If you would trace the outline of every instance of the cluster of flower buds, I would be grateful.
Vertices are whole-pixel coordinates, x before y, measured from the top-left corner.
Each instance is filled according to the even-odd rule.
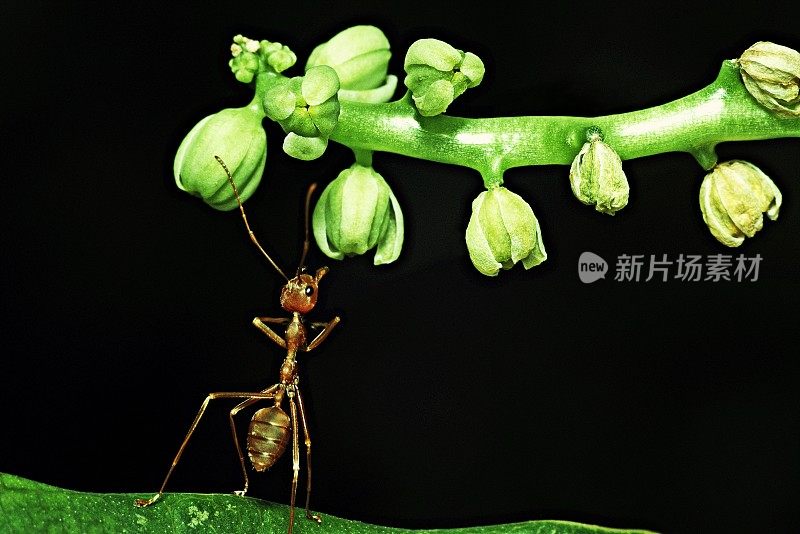
[[[404,220],[398,201],[383,177],[371,167],[355,163],[350,167],[342,171],[323,191],[314,209],[312,223],[315,239],[321,251],[330,258],[341,259],[346,256],[361,255],[376,247],[374,265],[391,263],[399,257],[404,239]]]
[[[485,71],[484,64],[477,55],[459,50],[444,42],[436,39],[427,38],[415,41],[408,49],[404,62],[405,77],[404,83],[411,92],[415,104],[421,116],[433,116],[443,113],[454,100],[468,89],[476,86],[482,81]]]
[[[266,135],[261,123],[265,115],[278,122],[287,134],[282,146],[286,153],[298,159],[311,160],[322,156],[327,146],[329,136],[337,125],[340,109],[339,99],[375,103],[388,101],[396,90],[397,76],[387,75],[390,54],[388,41],[382,31],[372,26],[356,26],[341,32],[328,41],[314,49],[307,63],[304,76],[284,79],[267,91],[262,100],[257,100],[242,108],[226,109],[201,120],[182,141],[174,160],[174,177],[179,188],[201,198],[215,209],[230,210],[238,205],[224,173],[213,157],[217,155],[226,161],[243,201],[253,194],[261,179],[266,161]],[[259,41],[238,35],[233,40],[229,65],[237,80],[249,84],[262,72],[280,73],[296,64],[296,55],[285,45],[265,40]],[[400,240],[402,244],[402,215],[397,208]]]
[[[338,75],[340,86],[338,96],[340,100],[373,103],[381,103],[389,101],[395,92],[398,80],[396,76],[387,74],[389,61],[391,56],[389,41],[381,30],[373,26],[361,25],[351,27],[337,34],[328,41],[316,47],[309,57],[305,68],[306,72],[317,66],[325,65],[334,69]]]
[[[297,59],[295,54],[287,47],[279,43],[265,40],[257,41],[240,35],[236,35],[231,46],[231,54],[233,58],[229,61],[229,65],[237,80],[244,83],[250,83],[259,71],[270,69],[275,72],[279,73],[293,66]]]
[[[262,103],[256,100],[244,107],[226,109],[206,117],[194,126],[181,143],[175,157],[173,168],[176,184],[182,190],[201,198],[214,209],[230,210],[238,206],[235,196],[228,184],[226,175],[213,156],[219,156],[227,165],[243,201],[250,197],[260,183],[265,164],[267,151],[266,136],[262,123],[265,113]],[[248,84],[262,71],[282,72],[296,63],[296,55],[287,46],[264,40],[258,41],[236,34],[231,45],[231,58],[229,65],[237,80]]]
[[[372,249],[376,250],[373,262],[377,265],[394,262],[401,252],[404,236],[404,219],[399,203],[383,177],[368,164],[357,163],[343,171],[324,189],[313,211],[312,224],[315,239],[321,251],[332,259],[342,259],[346,256],[361,255]],[[319,117],[331,121],[323,124],[314,123],[318,131],[316,138],[324,138],[335,128],[334,108],[338,118],[339,100],[372,103],[383,103],[391,99],[397,86],[397,77],[387,74],[391,55],[389,43],[382,31],[373,26],[361,25],[346,29],[314,49],[307,62],[305,80],[316,73],[331,71],[336,78],[336,87],[333,91],[333,78],[327,74],[325,80],[317,73],[318,94],[327,99],[317,105],[328,109],[308,107],[308,116],[314,122]],[[304,94],[306,81],[302,81],[298,90],[291,91],[298,105],[289,113],[290,98],[281,85],[267,93],[267,113],[289,131],[305,111],[298,106],[312,103]],[[311,129],[299,131],[294,126],[296,134],[309,136]],[[328,112],[328,119],[323,118],[323,112]]]
[[[216,209],[231,210],[238,204],[214,155],[226,162],[242,200],[249,198],[261,180],[266,158],[266,136],[261,123],[265,115],[279,123],[287,135],[282,146],[286,153],[301,160],[315,159],[324,153],[330,136],[337,127],[342,101],[382,104],[393,97],[398,77],[387,74],[391,51],[384,32],[373,26],[361,25],[346,29],[314,49],[305,66],[305,75],[289,78],[277,75],[296,63],[295,53],[279,43],[252,40],[240,35],[234,36],[229,64],[236,78],[243,83],[270,78],[270,88],[246,107],[226,109],[204,118],[190,131],[178,149],[173,167],[177,187],[197,196]],[[313,211],[313,232],[320,250],[331,258],[340,259],[375,249],[375,265],[395,262],[401,251],[404,235],[403,213],[386,180],[371,167],[371,152],[356,152],[357,162],[340,173],[324,190]],[[479,272],[491,277],[521,261],[526,270],[547,260],[538,220],[527,202],[495,180],[474,201],[465,237],[470,259]],[[783,197],[773,181],[755,166],[744,161],[734,160],[716,164],[703,179],[699,197],[703,219],[718,242],[734,248],[763,228],[763,215],[776,220]],[[435,39],[420,39],[410,46],[404,59],[405,83],[419,114],[428,118],[445,112],[454,99],[481,82],[485,70],[481,58]],[[800,52],[769,42],[761,41],[748,48],[737,61],[744,86],[753,98],[769,112],[788,118],[800,118]],[[597,127],[586,131],[586,141],[572,160],[569,173],[570,187],[576,199],[600,212],[613,215],[628,204],[630,190],[621,159]]]
[[[756,43],[745,51],[738,60],[741,71],[742,79],[749,93],[763,106],[779,115],[790,117],[800,117],[800,53],[793,49],[770,42],[761,41]]]
[[[472,204],[472,212],[466,231],[466,243],[471,261],[478,271],[487,276],[496,276],[501,269],[509,269],[520,260],[526,270],[545,261],[547,256],[542,239],[539,223],[528,203],[518,195],[501,186],[495,186],[479,194]]]
[[[287,135],[282,146],[286,153],[301,160],[312,160],[322,155],[327,147],[328,137],[337,124],[340,110],[340,106],[337,95],[340,85],[336,71],[329,66],[319,65],[309,69],[305,75],[284,80],[268,90],[264,97],[264,106],[267,116],[279,123]]]
[[[764,212],[772,220],[777,219],[782,201],[782,195],[772,180],[757,167],[739,159],[717,164],[704,178],[700,190],[699,200],[703,218],[715,238],[724,245],[734,247],[740,246],[745,237],[753,237],[756,232],[762,229]]]

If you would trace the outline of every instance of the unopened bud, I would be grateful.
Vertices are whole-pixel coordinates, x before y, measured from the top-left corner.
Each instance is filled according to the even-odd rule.
[[[369,167],[356,163],[340,173],[323,191],[313,212],[313,232],[318,246],[329,258],[340,259],[346,256],[361,255],[373,248],[377,248],[374,260],[375,265],[390,263],[396,260],[401,251],[404,235],[404,220],[398,201],[382,176]]]
[[[529,204],[522,197],[500,186],[479,194],[472,204],[472,212],[466,231],[466,242],[472,263],[483,275],[496,276],[500,269],[508,269],[521,260],[526,270],[545,261],[547,256],[542,239],[539,224]]]
[[[604,142],[599,132],[593,131],[589,133],[589,139],[583,146],[573,161],[570,170],[569,177],[571,186],[574,196],[584,204],[593,205],[597,211],[612,215],[627,205],[629,194],[629,187],[620,157],[609,145]]]
[[[772,220],[777,219],[782,201],[782,195],[772,180],[754,165],[739,159],[718,164],[704,177],[700,190],[699,200],[703,218],[715,238],[726,246],[735,247],[740,246],[745,237],[751,237],[763,227],[763,212]]]
[[[397,76],[387,75],[389,60],[391,55],[389,42],[382,31],[376,27],[367,25],[360,25],[351,27],[337,34],[327,42],[316,47],[311,54],[306,65],[306,70],[321,65],[331,66],[339,77],[340,82],[339,99],[345,100],[375,103],[387,102],[392,96],[397,86]]]
[[[234,44],[231,48],[231,52],[233,57],[229,62],[229,67],[234,74],[237,80],[243,83],[250,83],[258,72],[259,66],[259,61],[257,55],[251,52],[244,50],[238,45]]]
[[[454,100],[469,88],[477,86],[484,76],[485,68],[479,57],[469,52],[463,52],[442,41],[435,39],[420,39],[409,47],[404,62],[404,68],[407,74],[403,82],[412,93],[413,99],[420,114],[424,116],[433,116],[443,113]]]
[[[280,73],[294,65],[297,59],[295,53],[288,47],[277,42],[271,42],[263,39],[258,45],[259,52],[266,62],[275,72]]]
[[[793,49],[766,41],[756,43],[746,50],[739,59],[743,81],[748,91],[761,105],[778,114],[790,117],[800,117],[800,53]]]
[[[337,93],[339,86],[337,74],[331,67],[321,65],[309,69],[304,77],[295,77],[274,86],[265,93],[264,106],[267,116],[278,122],[288,135],[283,146],[286,153],[299,159],[308,160],[317,158],[322,154],[327,146],[327,138],[337,125],[340,109]]]
[[[250,107],[223,110],[202,120],[189,132],[180,145],[174,160],[174,177],[178,188],[201,198],[212,207],[219,210],[230,210],[237,207],[237,202],[226,175],[214,156],[219,156],[227,165],[243,201],[250,197],[260,182],[266,161],[266,135],[261,123],[264,116]]]

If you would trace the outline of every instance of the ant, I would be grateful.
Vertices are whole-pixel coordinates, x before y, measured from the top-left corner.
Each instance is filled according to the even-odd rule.
[[[321,344],[341,320],[337,315],[329,322],[311,322],[310,327],[323,329],[309,342],[307,336],[308,332],[303,316],[312,310],[317,302],[319,281],[328,271],[328,267],[320,267],[313,276],[307,273],[304,263],[310,245],[309,234],[309,204],[317,184],[310,184],[305,201],[305,238],[299,266],[294,277],[289,279],[262,247],[249,225],[238,190],[226,165],[220,157],[214,156],[225,172],[237,200],[241,214],[250,239],[282,277],[287,281],[280,293],[280,306],[291,314],[291,318],[255,317],[252,323],[270,339],[286,351],[286,356],[280,369],[280,381],[261,392],[214,392],[207,395],[188,431],[157,493],[149,499],[137,499],[134,504],[139,508],[154,504],[163,495],[165,487],[210,401],[216,399],[245,399],[230,410],[229,418],[231,431],[244,478],[244,488],[234,493],[243,497],[248,490],[249,480],[242,450],[238,439],[234,416],[240,411],[262,400],[272,400],[274,405],[257,410],[251,419],[247,439],[248,456],[255,471],[262,472],[274,465],[284,452],[289,442],[291,432],[293,477],[291,487],[290,513],[288,533],[292,534],[295,512],[295,503],[300,463],[298,424],[302,427],[306,453],[307,476],[305,513],[307,518],[320,523],[322,518],[309,512],[309,504],[311,489],[311,443],[302,395],[300,391],[296,357],[299,351],[309,352]],[[283,337],[266,324],[287,325]],[[289,415],[282,408],[285,400],[288,405]]]

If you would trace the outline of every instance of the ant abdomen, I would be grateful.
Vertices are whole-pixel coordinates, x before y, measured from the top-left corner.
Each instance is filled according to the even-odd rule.
[[[250,423],[247,441],[248,455],[255,471],[261,472],[271,467],[281,456],[285,450],[289,439],[290,419],[284,411],[278,406],[272,406],[256,411]]]

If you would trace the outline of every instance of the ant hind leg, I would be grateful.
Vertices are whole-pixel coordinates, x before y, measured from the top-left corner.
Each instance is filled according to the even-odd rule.
[[[146,507],[151,505],[158,501],[162,496],[166,486],[188,443],[197,427],[211,400],[222,398],[236,398],[253,399],[272,398],[272,394],[260,392],[216,392],[208,394],[203,402],[176,454],[158,492],[149,499],[135,499],[134,504],[138,507]]]
[[[304,403],[298,386],[297,391],[297,399],[299,415],[303,430],[306,452],[306,459],[307,475],[305,513],[307,518],[315,521],[320,524],[322,521],[321,517],[310,512],[309,508],[312,483],[311,450],[311,443],[305,411]]]
[[[230,426],[234,443],[241,467],[244,483],[243,489],[234,491],[237,496],[243,496],[247,493],[249,486],[249,479],[242,449],[239,442],[234,418],[238,412],[254,404],[260,400],[267,398],[274,398],[273,393],[280,386],[276,384],[262,391],[261,394],[269,394],[271,397],[266,397],[250,398],[245,400],[237,405],[230,411],[229,416]]]

